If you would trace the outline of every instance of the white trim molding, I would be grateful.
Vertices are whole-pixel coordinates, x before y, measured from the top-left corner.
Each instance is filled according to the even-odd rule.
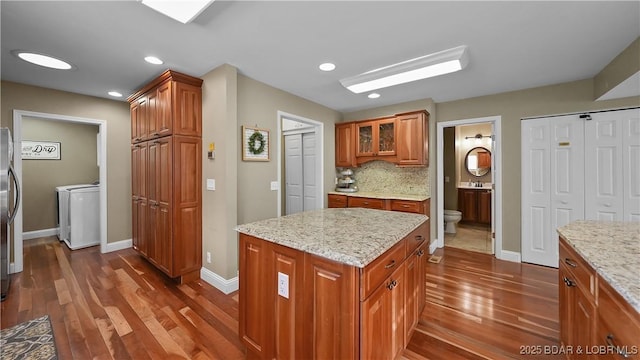
[[[430,243],[429,248],[429,254],[433,254],[438,247],[438,240],[436,239]]]
[[[506,250],[502,250],[501,253],[502,256],[498,259],[502,260],[514,262],[519,263],[521,263],[521,253],[519,252],[515,252]]]
[[[26,232],[23,232],[22,237],[23,241],[42,237],[55,236],[59,235],[59,228],[52,228],[48,229],[45,229]]]
[[[224,293],[225,294],[229,294],[239,289],[239,276],[227,280],[210,270],[206,268],[202,267],[200,274],[201,279]]]
[[[106,244],[104,253],[107,253],[130,248],[132,247],[132,239],[125,239],[127,240],[123,240]]]

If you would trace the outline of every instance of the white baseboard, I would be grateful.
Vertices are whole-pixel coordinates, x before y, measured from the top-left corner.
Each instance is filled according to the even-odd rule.
[[[8,273],[11,274],[16,273],[15,268],[15,262],[14,264],[13,262],[9,264],[9,269]]]
[[[53,236],[57,236],[59,232],[59,228],[49,228],[51,229],[46,229],[27,232],[23,232],[22,236],[23,240],[28,240],[42,237]]]
[[[126,239],[128,240],[123,240],[106,244],[106,249],[105,253],[126,249],[132,247],[132,239]]]
[[[520,263],[521,261],[521,253],[519,252],[515,252],[504,250],[502,250],[499,259],[514,262]]]
[[[219,275],[203,267],[200,273],[201,279],[226,294],[239,290],[239,280],[238,276],[231,279],[225,279]]]
[[[433,254],[438,247],[437,244],[438,243],[436,239],[435,241],[432,241],[429,246],[429,254]]]

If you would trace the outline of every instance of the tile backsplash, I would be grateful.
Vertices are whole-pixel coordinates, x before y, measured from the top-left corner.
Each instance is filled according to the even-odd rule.
[[[429,177],[429,169],[426,167],[409,167],[401,168],[385,161],[372,161],[363,164],[359,167],[353,169],[359,191],[381,193],[389,193],[407,195],[423,195],[430,196]]]

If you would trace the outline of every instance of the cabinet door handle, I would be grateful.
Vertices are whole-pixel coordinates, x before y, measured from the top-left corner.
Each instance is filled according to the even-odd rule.
[[[420,249],[422,250],[418,251],[417,256],[419,257],[423,256],[425,252],[424,253],[424,249]]]
[[[613,334],[609,333],[606,337],[606,343],[615,350],[618,355],[623,358],[629,358],[629,355],[624,348],[625,347],[619,347],[615,345],[614,340],[615,339]]]
[[[565,258],[565,264],[566,264],[574,268],[578,267],[577,266],[577,264],[570,259],[569,258]]]
[[[385,265],[385,269],[389,269],[395,266],[396,265],[396,261],[394,260],[392,260],[389,264]]]
[[[575,283],[570,279],[566,277],[563,277],[563,280],[565,284],[569,287],[574,287],[575,285]]]
[[[402,207],[405,208],[409,208],[410,206],[406,204],[403,204]]]
[[[365,205],[369,205],[369,202],[366,201],[362,203]]]
[[[160,136],[159,135],[159,133],[157,132],[155,132],[151,134],[151,136],[156,137]]]
[[[425,238],[421,235],[416,235],[415,238],[416,241],[423,241],[424,239]]]
[[[387,287],[389,290],[393,290],[397,285],[397,281],[395,280],[393,280],[388,283],[390,284],[387,284]]]

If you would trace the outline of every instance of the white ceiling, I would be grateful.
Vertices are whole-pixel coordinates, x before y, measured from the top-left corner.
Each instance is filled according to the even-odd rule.
[[[589,78],[595,75],[640,35],[640,1],[505,2],[363,1],[257,1],[216,1],[190,24],[181,24],[135,1],[4,1],[0,2],[1,22],[1,78],[5,80],[107,98],[110,90],[120,91],[126,97],[168,68],[199,77],[224,63],[232,64],[244,75],[339,111],[350,111],[427,98],[441,102]],[[340,86],[339,79],[412,58],[454,47],[468,45],[469,65],[463,71],[380,90],[381,98],[373,100],[362,94],[354,94]],[[71,71],[51,70],[23,62],[9,52],[16,49],[44,53],[67,60],[78,68]],[[338,68],[329,74],[318,70],[318,65],[326,61],[334,62]],[[165,65],[153,66],[142,61],[148,54],[164,59]]]

